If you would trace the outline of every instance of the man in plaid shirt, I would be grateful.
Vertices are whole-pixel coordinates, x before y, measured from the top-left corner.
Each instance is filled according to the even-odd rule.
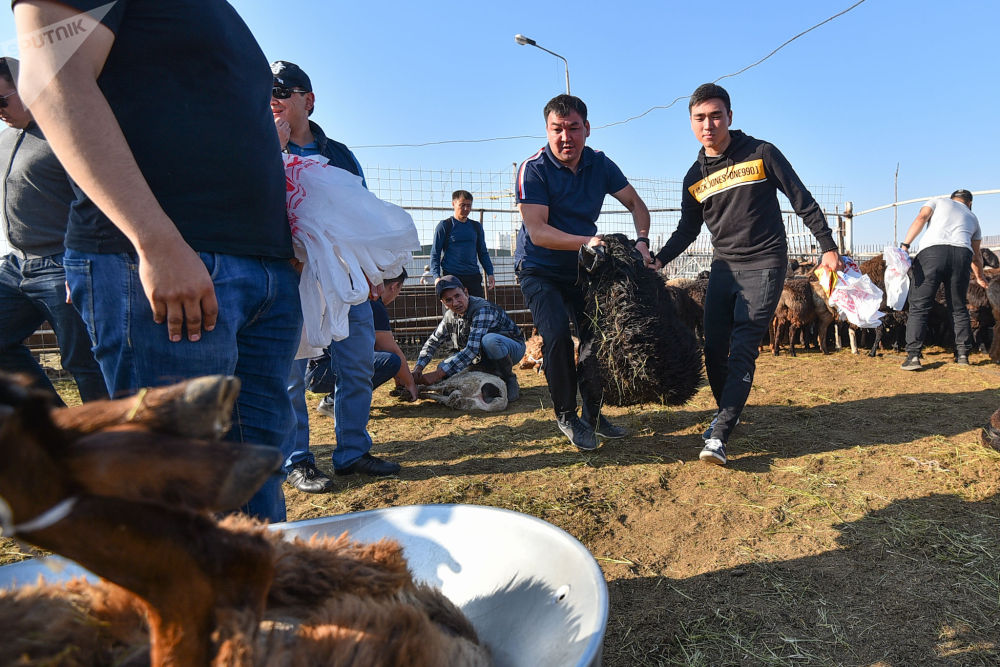
[[[455,275],[442,276],[436,285],[436,291],[447,311],[439,325],[424,344],[412,373],[417,384],[431,385],[468,368],[479,357],[481,370],[495,374],[505,381],[508,401],[516,400],[519,395],[519,386],[512,366],[524,356],[525,344],[522,333],[503,309],[486,299],[469,296],[468,290]],[[438,364],[437,370],[424,374],[423,370],[431,361],[436,350],[447,339],[459,351]]]

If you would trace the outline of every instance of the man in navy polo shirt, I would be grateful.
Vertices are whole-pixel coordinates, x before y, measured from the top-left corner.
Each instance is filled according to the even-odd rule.
[[[590,132],[586,105],[577,97],[564,94],[551,99],[544,107],[548,144],[520,166],[517,179],[517,200],[523,223],[518,235],[515,268],[524,297],[543,341],[544,369],[559,428],[582,451],[597,448],[596,436],[619,439],[627,434],[623,428],[613,425],[601,413],[602,389],[587,382],[578,382],[583,403],[581,417],[577,416],[576,398],[578,383],[570,325],[571,319],[580,340],[579,356],[581,363],[590,353],[591,331],[584,314],[583,292],[576,284],[578,251],[582,245],[603,245],[596,223],[606,195],[611,194],[631,212],[638,237],[636,247],[648,263],[652,262],[648,249],[649,213],[647,207],[618,167],[602,153],[584,145]]]

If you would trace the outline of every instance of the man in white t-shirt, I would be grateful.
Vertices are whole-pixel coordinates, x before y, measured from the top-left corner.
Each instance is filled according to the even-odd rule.
[[[970,279],[970,264],[977,283],[986,288],[980,249],[982,235],[977,217],[971,212],[973,196],[968,190],[958,189],[948,198],[943,197],[930,200],[922,207],[907,232],[901,247],[908,251],[913,240],[927,227],[911,269],[911,286],[909,294],[909,313],[906,331],[906,346],[907,358],[901,366],[902,370],[921,370],[920,356],[929,312],[939,286],[943,283],[945,287],[946,302],[954,323],[956,358],[958,364],[968,364],[968,356],[971,346],[971,330],[966,298]]]

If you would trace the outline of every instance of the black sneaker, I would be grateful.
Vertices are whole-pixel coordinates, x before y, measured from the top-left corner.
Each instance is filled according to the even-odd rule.
[[[922,366],[918,355],[911,355],[900,365],[902,370],[912,371],[921,370]]]
[[[378,477],[392,476],[396,475],[400,472],[401,468],[399,464],[387,461],[371,455],[370,453],[365,453],[363,456],[350,465],[344,468],[333,470],[337,476],[356,474],[361,474]]]
[[[602,415],[598,418],[598,423],[594,430],[596,435],[610,439],[617,439],[626,437],[629,433],[625,428],[613,424]]]
[[[576,414],[570,413],[560,416],[557,420],[557,425],[561,432],[577,447],[582,450],[590,451],[597,449],[597,442],[594,430],[584,421],[579,418]]]
[[[293,466],[287,477],[287,482],[298,490],[307,493],[325,493],[333,490],[333,483],[331,479],[324,474],[311,462],[301,462]]]

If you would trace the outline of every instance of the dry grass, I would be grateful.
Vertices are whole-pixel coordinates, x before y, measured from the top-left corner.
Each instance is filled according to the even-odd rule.
[[[715,409],[706,387],[682,407],[644,406],[608,409],[610,417],[633,430],[630,439],[607,442],[594,454],[578,453],[557,434],[542,377],[522,370],[523,398],[501,415],[462,415],[437,404],[398,404],[382,390],[376,393],[370,426],[377,454],[404,464],[399,479],[336,478],[337,491],[316,497],[288,490],[290,518],[299,519],[408,503],[474,503],[508,508],[538,516],[576,535],[598,559],[608,582],[612,603],[604,665],[996,665],[1000,659],[1000,453],[980,446],[977,432],[1000,403],[1000,370],[977,355],[971,367],[956,367],[943,350],[930,350],[922,373],[900,372],[901,354],[872,359],[840,352],[827,356],[808,351],[795,358],[762,356],[748,407],[730,445],[732,462],[722,469],[698,463],[699,436]],[[333,435],[331,420],[315,415],[312,432],[317,461],[327,471]],[[0,563],[24,557],[10,540],[0,540]]]

